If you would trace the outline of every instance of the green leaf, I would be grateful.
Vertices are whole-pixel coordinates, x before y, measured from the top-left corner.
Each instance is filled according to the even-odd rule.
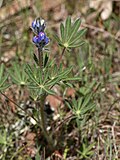
[[[74,85],[66,81],[62,81],[64,82],[62,83],[68,87],[71,87],[72,89],[73,86]]]
[[[11,84],[7,84],[7,85],[2,86],[1,85],[0,90],[4,90],[8,88],[10,85]]]
[[[36,85],[30,84],[26,85],[31,89],[38,89],[38,86]]]
[[[3,90],[9,87],[11,85],[6,84],[6,81],[8,77],[8,75],[4,74],[4,64],[1,64],[0,69],[0,90]]]
[[[65,29],[65,41],[66,43],[69,36],[69,34],[71,30],[71,18],[68,16],[67,20],[66,18]]]
[[[84,107],[86,106],[90,103],[92,95],[90,94],[88,95],[86,95],[84,101],[82,105],[82,108],[86,108]]]
[[[37,54],[33,54],[33,58],[37,65],[38,65],[38,59],[36,55]]]
[[[77,81],[81,80],[81,77],[67,77],[69,78],[65,78],[61,81]]]
[[[7,76],[3,77],[0,81],[0,87],[3,86],[8,77],[9,76]]]
[[[69,68],[58,74],[58,77],[64,78],[66,76],[71,72],[72,68],[71,66],[70,68]]]
[[[70,40],[74,40],[72,38],[74,37],[77,32],[80,26],[81,22],[80,18],[79,20],[78,18],[73,25],[71,31],[71,35],[68,40],[67,42],[70,43],[72,41]]]
[[[42,78],[43,74],[40,69],[39,67],[36,69],[38,73],[38,77],[39,79],[38,84],[42,84],[43,82]],[[36,72],[36,74],[37,74],[37,73]]]
[[[96,143],[89,144],[91,145],[85,144],[83,143],[82,145],[82,149],[81,150],[77,150],[77,151],[80,155],[80,158],[84,159],[82,158],[88,159],[92,159],[90,157],[95,153],[92,151],[93,147],[95,144]]]
[[[74,38],[72,42],[71,40],[69,44],[70,45],[78,41],[79,39],[80,41],[80,39],[85,33],[87,29],[82,29],[79,31],[78,32]]]
[[[23,64],[24,65],[19,65],[16,63],[14,63],[12,68],[10,68],[8,72],[10,75],[12,79],[13,83],[17,84],[18,85],[26,85],[27,81],[27,76],[25,72],[25,65]]]
[[[45,68],[48,62],[49,58],[47,54],[44,54],[44,66],[43,64],[44,68]]]
[[[86,151],[90,153],[90,151],[93,147],[94,145],[95,147],[95,142],[91,144],[87,147]]]
[[[65,29],[63,23],[60,24],[60,28],[61,38],[63,42],[65,38]],[[59,42],[59,41],[58,40],[58,42]]]
[[[80,23],[81,25],[81,21],[82,20],[78,19],[72,24],[71,22],[71,18],[69,17],[68,17],[65,22],[65,24],[64,26],[62,22],[60,25],[60,29],[61,37],[61,41],[57,36],[56,39],[58,42],[58,43],[61,47],[65,47],[68,52],[70,48],[73,48],[81,46],[83,44],[81,40],[81,36],[85,33],[86,29],[81,29],[79,32]]]
[[[27,64],[26,67],[26,72],[31,80],[37,84],[38,86],[39,84],[34,76],[33,72],[29,64]]]
[[[74,44],[69,45],[69,48],[75,48],[79,47],[85,43],[84,41],[79,41],[81,42],[78,42]]]
[[[18,66],[18,64],[14,63],[13,65],[14,69],[14,71],[17,79],[18,78],[20,82],[21,80],[20,70],[20,66]]]
[[[46,92],[51,95],[55,95],[56,93],[52,90],[51,90],[46,87],[45,87],[42,89]]]
[[[40,157],[39,153],[38,151],[35,157],[35,160],[41,160],[41,155]]]
[[[0,144],[4,144],[3,145],[7,144],[6,136],[6,132],[4,131],[3,135],[1,132],[0,135]]]
[[[70,108],[68,109],[72,109],[72,107],[68,101],[66,99],[65,101],[66,105]]]
[[[95,108],[95,104],[93,103],[91,103],[91,104],[83,108],[82,106],[81,110],[81,114],[85,114],[89,111],[92,111],[93,108]]]
[[[60,44],[62,44],[62,42],[58,36],[56,35],[54,35],[55,40]]]
[[[47,82],[45,85],[47,87],[51,86],[51,87],[58,83],[60,80],[60,79],[55,77],[55,78]]]
[[[49,78],[49,74],[50,74],[48,70],[44,73],[44,77],[43,84],[44,86],[47,82]]]
[[[0,67],[0,81],[1,81],[3,74],[4,68],[4,64],[2,63]]]
[[[78,108],[80,109],[83,101],[83,97],[81,97],[80,99],[79,97],[78,104]]]

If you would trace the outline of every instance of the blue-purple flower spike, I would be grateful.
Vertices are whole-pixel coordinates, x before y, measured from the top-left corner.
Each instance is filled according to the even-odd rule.
[[[33,42],[36,46],[42,50],[46,44],[47,45],[49,43],[49,39],[44,32],[40,32],[37,36],[34,36],[32,40],[33,40]]]
[[[45,21],[43,20],[44,19],[39,18],[35,19],[32,23],[32,28],[33,32],[37,35],[35,36],[34,36],[32,40],[33,42],[36,46],[37,47],[41,50],[45,47],[44,46],[48,44],[50,40],[49,39],[46,35],[44,31],[46,26],[45,23]]]

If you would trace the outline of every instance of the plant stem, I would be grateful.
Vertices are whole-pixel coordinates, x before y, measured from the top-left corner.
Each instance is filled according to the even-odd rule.
[[[43,76],[43,53],[41,49],[39,47],[38,49],[38,63],[42,73],[42,76]],[[43,78],[43,77],[42,77],[42,78]]]
[[[52,139],[48,133],[46,129],[45,115],[44,112],[44,106],[46,95],[42,95],[40,100],[40,104],[39,102],[37,103],[39,111],[40,111],[40,113],[41,121],[40,119],[41,124],[41,128],[44,135],[49,145],[51,151],[54,150],[54,144]]]
[[[60,66],[60,62],[61,62],[66,49],[66,47],[64,47],[62,51],[61,55],[59,59],[58,66]]]
[[[40,101],[37,102],[37,105],[39,115],[38,115],[38,120],[40,121],[41,125],[40,126],[45,137],[50,147],[51,151],[55,150],[54,149],[54,146],[52,138],[50,137],[46,129],[45,119],[44,108],[45,101],[46,97],[46,94],[42,94],[44,95],[41,95]],[[43,53],[39,47],[38,49],[38,63],[42,73],[42,80],[44,78],[43,69]],[[39,119],[39,116],[40,114],[41,119]]]

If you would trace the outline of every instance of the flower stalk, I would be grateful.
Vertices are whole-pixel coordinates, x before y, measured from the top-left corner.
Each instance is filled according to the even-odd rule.
[[[43,75],[43,53],[39,47],[38,50],[38,64],[40,68],[40,69],[42,72],[42,77]]]

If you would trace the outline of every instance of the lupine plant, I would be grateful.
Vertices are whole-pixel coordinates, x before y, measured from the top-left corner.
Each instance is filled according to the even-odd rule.
[[[47,131],[46,127],[46,123],[44,109],[45,102],[47,95],[52,94],[50,95],[54,95],[56,94],[53,88],[56,85],[63,85],[72,86],[72,81],[79,81],[81,80],[80,76],[70,76],[74,74],[72,74],[73,66],[71,66],[67,68],[63,67],[63,64],[62,59],[66,52],[71,52],[72,49],[75,48],[79,47],[85,43],[82,38],[82,37],[86,31],[86,29],[80,29],[81,20],[79,19],[78,19],[74,22],[73,23],[70,17],[68,17],[65,22],[65,24],[61,23],[60,28],[60,38],[59,36],[55,36],[55,38],[62,50],[62,52],[59,58],[59,63],[57,63],[55,59],[50,59],[50,53],[47,53],[47,48],[46,50],[47,44],[48,46],[50,42],[50,38],[47,36],[46,31],[46,23],[43,19],[39,18],[35,19],[32,23],[31,27],[34,34],[35,34],[32,39],[32,41],[35,46],[37,50],[37,53],[33,54],[33,60],[31,59],[30,61],[34,61],[33,65],[29,64],[31,63],[23,65],[21,70],[18,65],[15,64],[13,69],[9,71],[9,72],[14,83],[18,85],[25,86],[29,89],[31,98],[35,102],[36,108],[36,114],[31,115],[31,117],[35,120],[37,124],[41,129],[45,138],[46,138],[51,150],[55,150],[54,149],[57,144],[57,143],[53,138],[51,134]],[[83,115],[91,109],[94,105],[92,103],[90,108],[86,106],[90,103],[88,102],[91,97],[86,97],[87,101],[86,103],[84,98],[79,98],[78,103],[73,101],[73,107],[70,106],[72,105],[68,105],[73,112],[74,115],[80,117],[78,116],[83,117]],[[1,78],[0,81],[0,88],[1,94],[5,96],[5,94],[1,91],[4,89],[8,87],[8,85],[4,85],[7,78]],[[0,71],[0,75],[4,74],[3,73],[3,66],[2,64]],[[75,56],[73,55],[71,54],[71,56]]]
[[[55,63],[55,60],[50,60],[48,54],[44,53],[45,47],[50,41],[45,32],[46,25],[44,20],[39,18],[32,22],[32,29],[35,34],[35,35],[32,40],[36,47],[37,47],[38,53],[34,55],[34,59],[36,63],[32,68],[29,64],[26,67],[26,72],[29,78],[28,86],[34,95],[34,100],[36,101],[36,105],[38,109],[39,114],[38,121],[40,118],[40,122],[42,130],[46,139],[50,145],[54,147],[54,143],[52,139],[48,134],[46,128],[44,112],[44,107],[46,96],[49,94],[55,94],[55,93],[52,89],[56,84],[60,85],[62,83],[66,84],[65,83],[69,81],[75,80],[79,80],[81,78],[79,77],[69,77],[69,75],[72,69],[72,67],[66,68],[68,69],[63,69],[62,62],[62,57],[67,49],[69,52],[71,48],[78,47],[84,43],[81,39],[80,37],[82,36],[85,31],[83,28],[83,30],[79,30],[80,24],[81,23],[80,19],[76,20],[74,24],[71,23],[71,19],[72,18],[68,17],[65,23],[65,27],[62,23],[60,27],[61,34],[61,38],[60,39],[57,35],[56,38],[59,44],[63,49],[62,53],[59,60],[60,63],[58,64]]]

